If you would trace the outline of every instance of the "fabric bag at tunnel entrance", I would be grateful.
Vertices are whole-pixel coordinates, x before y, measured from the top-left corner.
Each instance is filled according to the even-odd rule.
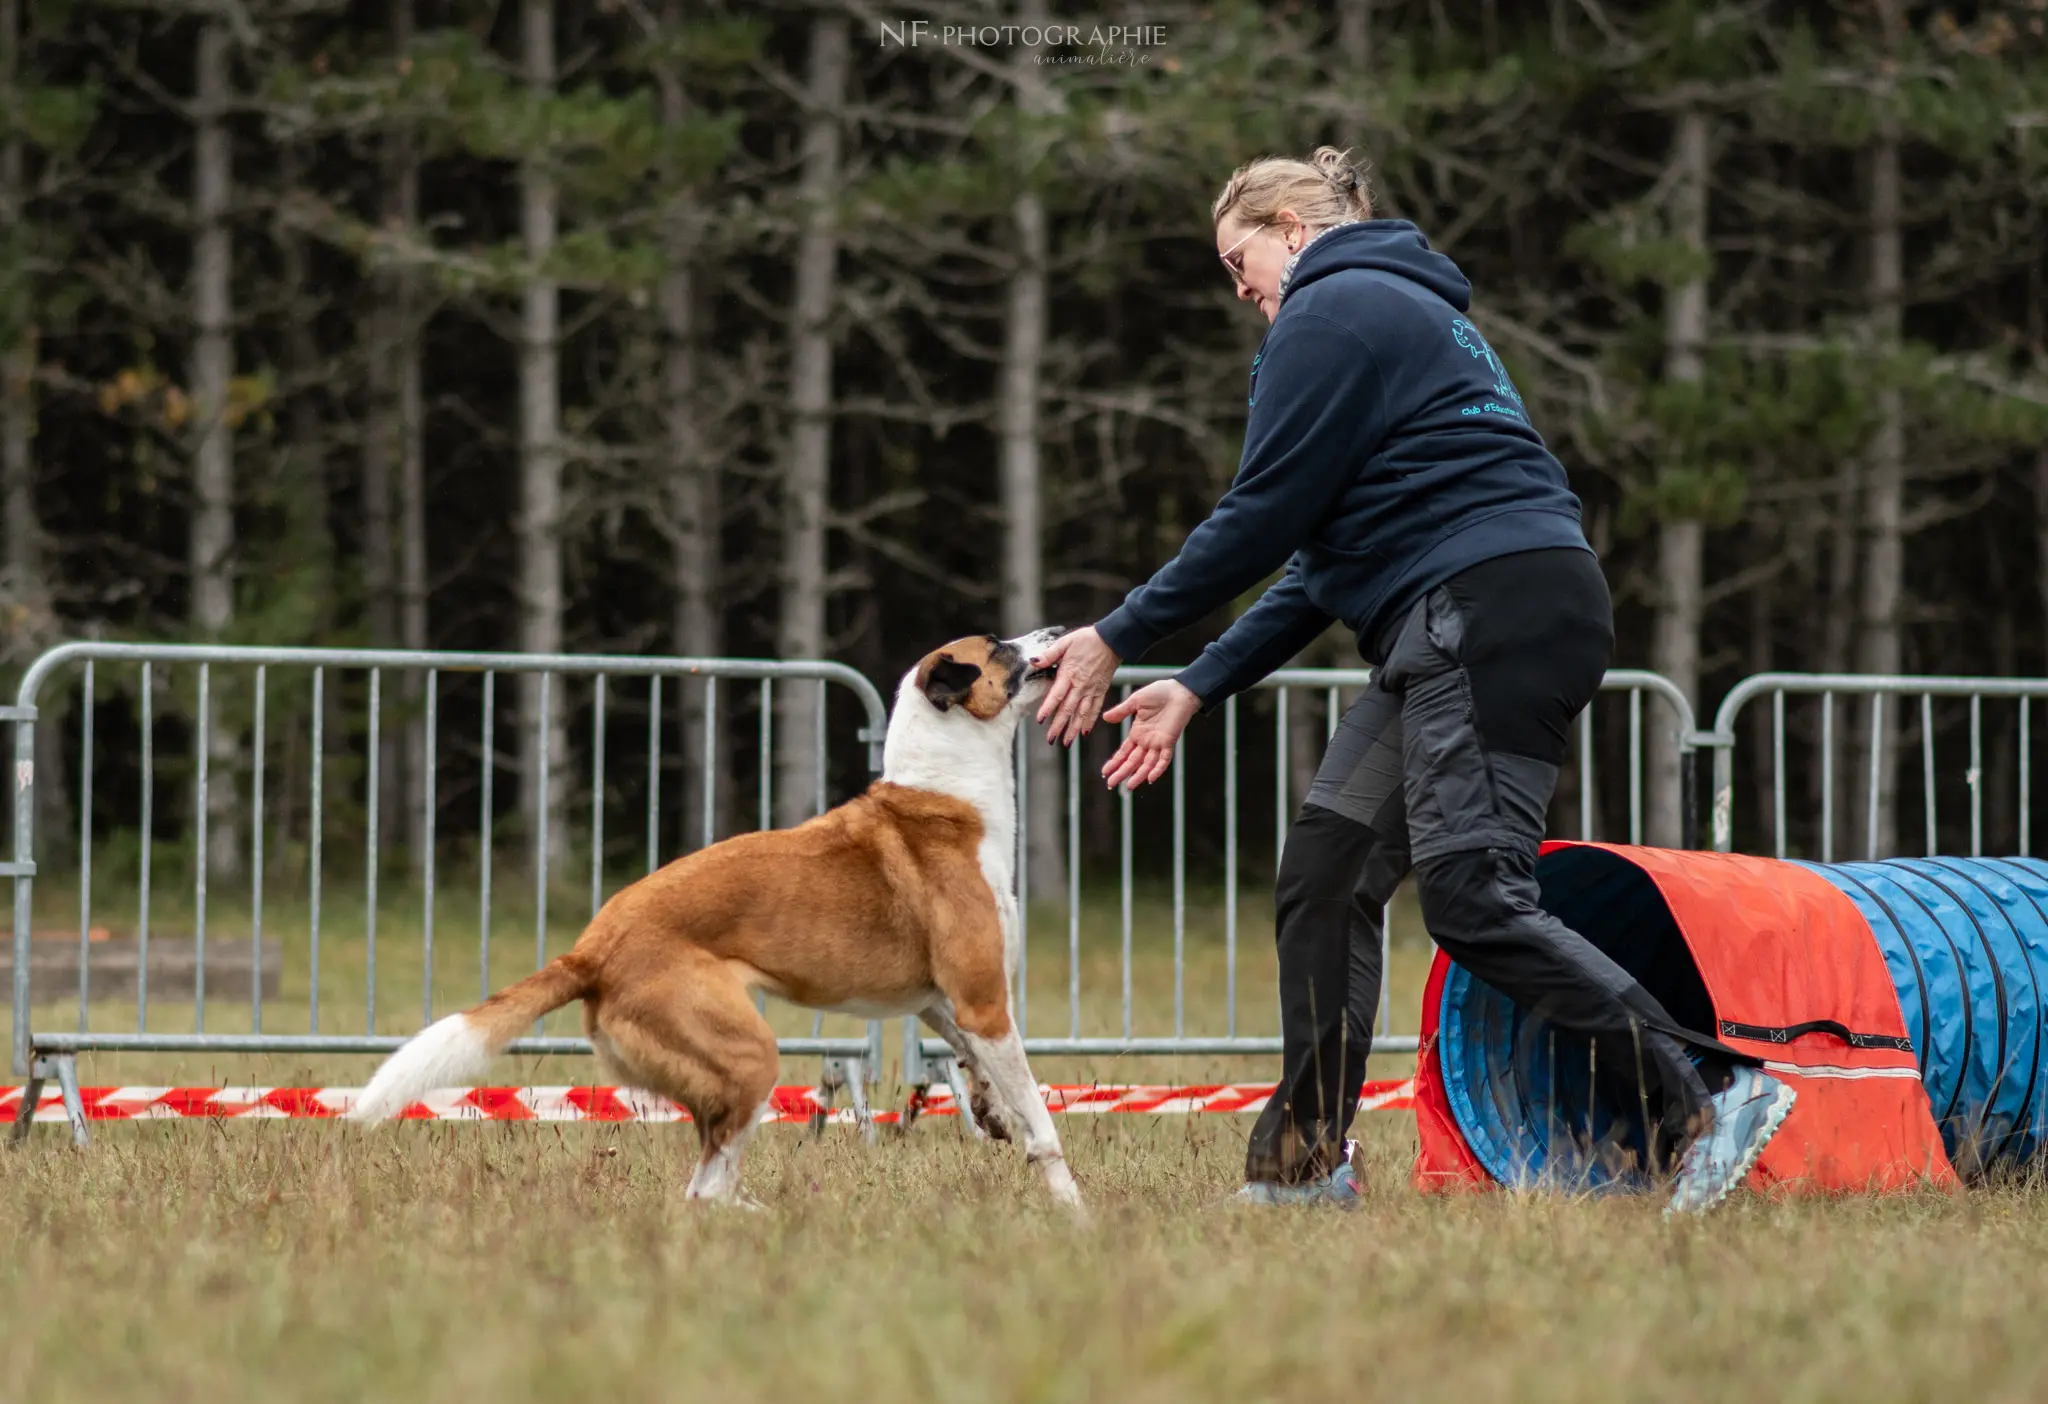
[[[2044,1038],[2042,987],[2048,983],[2048,865],[2030,860],[1936,859],[1829,865],[1616,845],[1548,842],[1537,864],[1542,905],[1627,969],[1664,1004],[1675,1020],[1759,1061],[1798,1091],[1798,1102],[1748,1180],[1753,1189],[1867,1192],[1956,1184],[1959,1177],[2030,1162],[2048,1130],[2048,1038]],[[1602,1068],[1592,1045],[1519,1008],[1438,954],[1424,994],[1417,1086],[1417,1185],[1428,1190],[1538,1184],[1583,1189],[1646,1188],[1647,1129],[1658,1119],[1624,1069]]]

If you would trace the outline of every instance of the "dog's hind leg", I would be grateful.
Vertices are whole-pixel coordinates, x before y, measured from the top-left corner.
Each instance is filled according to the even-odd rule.
[[[748,987],[733,966],[708,956],[680,961],[657,980],[607,1001],[596,1019],[617,1060],[634,1071],[637,1081],[687,1107],[698,1127],[702,1153],[685,1197],[757,1207],[740,1192],[740,1162],[744,1147],[772,1095],[779,1059],[773,1032],[750,998]]]

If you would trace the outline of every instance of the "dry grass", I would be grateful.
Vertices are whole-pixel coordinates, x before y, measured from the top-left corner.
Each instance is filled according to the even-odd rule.
[[[1707,1223],[1665,1225],[1654,1200],[1420,1196],[1407,1186],[1414,1136],[1403,1114],[1362,1118],[1369,1196],[1360,1213],[1219,1211],[1239,1172],[1247,1118],[1061,1118],[1060,1127],[1097,1220],[1083,1235],[1052,1210],[1015,1150],[967,1143],[949,1118],[865,1147],[849,1131],[764,1127],[749,1156],[748,1183],[768,1212],[694,1211],[679,1199],[696,1146],[687,1125],[399,1125],[376,1131],[304,1122],[102,1124],[83,1154],[50,1125],[3,1157],[0,1399],[68,1400],[705,1399],[919,1398],[993,1400],[1636,1399],[2037,1400],[2048,1396],[2048,1346],[2036,1324],[2048,1235],[2048,1192],[2026,1187],[1880,1201],[1740,1202]],[[369,1061],[131,1056],[86,1060],[86,1082],[361,1082]],[[1086,914],[1083,1032],[1113,1032],[1120,1022],[1119,913]],[[1141,1033],[1171,1028],[1170,923],[1157,905],[1139,909],[1134,1004]],[[1240,930],[1241,1032],[1274,1027],[1268,900],[1248,895]],[[1190,911],[1187,1027],[1210,1029],[1220,1017],[1220,917],[1206,901]],[[364,955],[345,913],[329,912],[326,1027],[361,1028]],[[417,1028],[417,938],[392,914],[380,968],[385,1028]],[[1064,1067],[1044,1061],[1046,1079],[1270,1078],[1270,1065],[1197,1060]],[[1047,1032],[1065,1032],[1064,916],[1054,908],[1035,929],[1031,995]],[[1396,950],[1396,1029],[1411,1029],[1426,948],[1406,918]],[[576,1082],[590,1065],[559,1060],[503,1068],[503,1082]],[[294,946],[284,1003],[270,1017],[304,1027],[304,950]],[[445,1010],[474,995],[475,962],[446,968]],[[533,958],[530,937],[501,946],[507,977]],[[247,1009],[220,1008],[210,1027],[246,1027]],[[189,1027],[190,1008],[161,1011],[167,1027]],[[784,1080],[806,1079],[816,1065],[792,1059]]]
[[[693,1135],[683,1126],[398,1125],[369,1135],[317,1123],[112,1126],[82,1155],[49,1134],[7,1161],[0,1315],[9,1325],[0,1396],[39,1400],[669,1399],[927,1398],[992,1400],[1639,1399],[2033,1400],[2048,1392],[2048,1349],[2036,1324],[2048,1222],[2040,1194],[2015,1190],[1878,1202],[1742,1203],[1705,1224],[1664,1225],[1653,1201],[1417,1197],[1404,1184],[1412,1144],[1403,1117],[1375,1116],[1366,1125],[1370,1196],[1359,1213],[1214,1209],[1239,1167],[1240,1119],[1066,1119],[1062,1125],[1097,1222],[1082,1235],[1044,1204],[1017,1154],[968,1144],[949,1121],[865,1148],[848,1132],[764,1127],[750,1159],[749,1185],[772,1206],[763,1214],[693,1210],[678,1199]]]

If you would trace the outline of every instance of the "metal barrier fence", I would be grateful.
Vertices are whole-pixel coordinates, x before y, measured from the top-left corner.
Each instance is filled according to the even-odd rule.
[[[1134,1019],[1134,867],[1137,796],[1118,791],[1120,1025],[1113,1034],[1082,1036],[1082,748],[1073,746],[1061,758],[1066,866],[1066,1031],[1033,1034],[1027,980],[1031,956],[1030,899],[1048,895],[1029,890],[1030,791],[1027,754],[1037,742],[1028,726],[1018,737],[1015,783],[1019,806],[1016,866],[1020,910],[1025,920],[1013,1005],[1030,1055],[1273,1055],[1281,1051],[1281,1038],[1242,1034],[1238,983],[1239,903],[1242,863],[1243,695],[1225,700],[1220,721],[1221,747],[1224,1002],[1222,1028],[1191,1032],[1186,1025],[1188,738],[1183,737],[1164,785],[1169,792],[1172,1003],[1171,1032],[1140,1033]],[[1296,704],[1322,704],[1318,738],[1327,742],[1350,700],[1371,680],[1371,669],[1277,669],[1246,694],[1272,694],[1272,871],[1264,880],[1269,888],[1298,802]],[[1690,700],[1662,674],[1615,669],[1606,675],[1601,691],[1626,705],[1626,744],[1618,756],[1624,768],[1628,842],[1642,842],[1644,829],[1646,700],[1663,709],[1689,772],[1696,732]],[[1563,810],[1577,818],[1577,838],[1597,838],[1595,706],[1581,712],[1569,764],[1579,793]],[[941,1040],[923,1035],[916,1019],[907,1019],[902,1030],[906,1079],[924,1081],[931,1063],[949,1068],[950,1052]],[[1384,978],[1373,1053],[1415,1053],[1417,1035],[1392,1033],[1391,979]],[[1139,685],[1177,675],[1172,667],[1119,667],[1111,683],[1124,698]],[[1393,904],[1389,903],[1381,922],[1383,973],[1390,959]],[[1321,750],[1306,758],[1311,773]]]
[[[1843,839],[1860,840],[1860,856],[1872,859],[1898,856],[1909,830],[1901,820],[1914,786],[1898,784],[1903,770],[1918,782],[1920,844],[1929,856],[1942,851],[1943,790],[1967,810],[1968,853],[1980,857],[1984,849],[1987,790],[2012,800],[2013,834],[2021,857],[2031,852],[2031,701],[2048,696],[2048,679],[1772,673],[1748,677],[1731,689],[1717,711],[1713,730],[1697,739],[1713,751],[1712,844],[1717,851],[1733,851],[1736,834],[1735,781],[1741,726],[1750,705],[1767,697],[1770,705],[1770,771],[1767,785],[1769,848],[1781,859],[1798,847],[1823,862],[1836,861]],[[1986,703],[2011,704],[2012,712],[1992,717],[2001,730],[1999,751],[2012,772],[2010,787],[1987,785]],[[1808,815],[1793,811],[1788,783],[1788,750],[1805,753],[1818,786]],[[1818,718],[1810,737],[1790,736],[1788,698],[1816,698]],[[1968,759],[1961,772],[1938,763],[1943,720]],[[1861,755],[1838,765],[1845,730]],[[1913,747],[1916,732],[1919,765],[1908,772],[1899,762]],[[1854,807],[1850,826],[1838,825],[1838,811]],[[1850,781],[1859,806],[1837,794]],[[1846,701],[1844,725],[1837,721],[1837,700]],[[1871,736],[1886,737],[1885,744],[1870,745]],[[1803,826],[1808,843],[1795,846]]]
[[[588,824],[591,911],[608,895],[606,816],[638,807],[612,794],[606,718],[644,708],[644,808],[647,869],[672,854],[663,844],[662,767],[677,761],[702,775],[700,840],[719,837],[712,810],[721,772],[718,721],[746,721],[720,684],[746,683],[736,700],[754,703],[759,827],[771,827],[776,750],[772,688],[806,681],[853,696],[867,753],[863,776],[879,774],[886,710],[870,681],[840,664],[711,659],[95,644],[67,644],[36,660],[1,719],[16,721],[15,859],[0,874],[14,876],[13,1071],[36,1084],[53,1077],[75,1103],[75,1056],[84,1051],[375,1054],[395,1049],[412,1030],[378,1029],[378,876],[394,863],[379,796],[388,676],[407,680],[425,714],[425,815],[416,862],[424,903],[419,944],[403,952],[420,983],[402,1005],[426,1023],[449,1008],[447,944],[435,945],[435,897],[453,841],[433,820],[451,805],[443,738],[465,734],[477,741],[475,867],[478,992],[502,985],[508,951],[492,955],[499,675],[538,675],[543,733],[570,710],[569,683],[587,688]],[[1104,1006],[1098,985],[1084,1002],[1082,747],[1060,756],[1065,893],[1029,891],[1029,724],[1021,731],[1017,759],[1020,908],[1027,924],[1020,950],[1015,1013],[1033,1055],[1274,1055],[1279,1036],[1251,1032],[1239,993],[1239,892],[1247,879],[1269,886],[1307,775],[1347,704],[1372,676],[1363,669],[1283,669],[1197,729],[1208,759],[1180,757],[1163,785],[1114,797],[1117,862],[1116,1005]],[[67,668],[82,672],[76,736],[78,922],[75,1015],[33,1026],[36,701]],[[111,1028],[112,1011],[91,989],[96,774],[96,687],[114,664],[139,675],[129,706],[140,758],[129,777],[138,836],[133,1023]],[[1642,840],[1646,729],[1664,718],[1689,760],[1694,714],[1678,688],[1655,673],[1615,670],[1578,723],[1568,772],[1578,794],[1559,800],[1560,828],[1599,838],[1595,793],[1608,768],[1621,768],[1625,826],[1611,836]],[[193,987],[189,1028],[164,1029],[147,988],[155,833],[172,804],[160,803],[158,732],[183,719],[189,789]],[[248,866],[247,1032],[207,1031],[206,968],[210,824],[218,809],[213,740],[229,729],[243,749],[232,784],[247,789],[240,840]],[[359,798],[362,866],[360,1032],[334,1032],[332,988],[323,1002],[321,943],[324,862],[332,878],[331,811]],[[283,1030],[265,1016],[265,839],[295,823],[303,827],[304,969],[307,1016],[302,1029]],[[1210,849],[1223,885],[1221,1006],[1192,1019],[1187,995],[1191,784],[1220,784],[1222,812]],[[882,1025],[870,1022],[861,1038],[822,1038],[819,1016],[809,1038],[783,1037],[782,1053],[825,1058],[824,1092],[843,1085],[866,1126],[864,1083],[881,1069]],[[1031,1024],[1031,911],[1064,899],[1065,1018]],[[1136,985],[1164,986],[1165,930],[1138,935],[1137,895],[1146,868],[1164,871],[1171,907],[1171,1017],[1138,1018]],[[565,867],[543,792],[531,863],[535,966],[548,957],[549,875]],[[700,678],[701,753],[683,757],[665,743],[664,689]],[[283,820],[264,764],[289,732],[305,742],[302,809]],[[947,1047],[904,1020],[902,1048],[904,1081],[959,1080]],[[184,718],[157,718],[153,699],[173,668],[197,685]],[[1416,1036],[1392,1033],[1391,993],[1383,993],[1375,1053],[1413,1053]],[[516,1054],[588,1053],[585,1039],[533,1036],[512,1045]],[[819,759],[814,810],[824,808],[827,730],[821,705],[812,744]],[[347,678],[363,710],[353,728],[328,718]],[[1261,833],[1248,824],[1254,786],[1270,787],[1272,827]],[[1114,679],[1124,692],[1176,670],[1127,666]],[[1271,722],[1271,769],[1240,737]],[[455,726],[456,685],[475,691],[473,728]],[[1625,736],[1594,724],[1600,707],[1626,716]],[[1262,876],[1247,855],[1271,833],[1271,865]],[[611,734],[614,756],[639,732],[630,718]],[[1161,845],[1140,845],[1141,819],[1168,832]],[[281,726],[270,723],[278,696],[300,709]],[[338,785],[323,778],[346,759],[361,769]],[[217,720],[231,690],[236,710],[231,726]],[[1257,1023],[1277,1030],[1277,1006]]]
[[[232,1053],[375,1054],[396,1049],[406,1035],[378,1032],[378,877],[387,864],[380,789],[386,675],[414,675],[424,710],[424,845],[417,857],[423,889],[418,1010],[423,1022],[435,1018],[435,961],[451,954],[436,944],[437,815],[441,812],[443,679],[477,683],[479,988],[486,995],[496,983],[491,949],[499,675],[538,677],[536,714],[516,718],[522,737],[556,737],[571,679],[589,682],[591,912],[606,896],[607,725],[613,683],[646,683],[647,870],[660,862],[660,782],[664,743],[663,683],[701,678],[702,822],[705,842],[716,832],[720,682],[754,682],[757,688],[760,822],[768,825],[774,784],[773,687],[817,683],[814,812],[826,807],[827,707],[833,685],[849,690],[862,713],[867,775],[879,774],[886,711],[868,679],[840,663],[708,659],[73,643],[52,650],[32,664],[3,720],[15,721],[14,859],[0,873],[14,878],[12,1065],[37,1093],[46,1077],[59,1080],[79,1141],[85,1132],[76,1097],[75,1055],[88,1050]],[[34,765],[38,697],[55,673],[69,666],[83,666],[79,743],[79,914],[75,1028],[33,1028]],[[136,665],[140,757],[133,1028],[112,1030],[92,1001],[95,691],[103,664]],[[264,962],[266,762],[282,734],[268,723],[273,669],[302,677],[310,705],[297,721],[306,734],[307,1026],[302,1032],[266,1027]],[[197,684],[187,737],[194,776],[192,793],[191,1028],[176,1031],[150,1026],[150,927],[158,785],[156,693],[163,672],[189,668]],[[345,799],[324,777],[351,753],[332,754],[328,713],[342,680],[356,674],[367,682],[366,744],[362,750],[363,996],[361,1032],[323,1032],[321,922],[330,811]],[[207,1032],[208,876],[216,858],[208,829],[245,816],[249,884],[248,1032]],[[558,767],[541,764],[533,813],[534,968],[549,960],[549,879],[566,858],[548,789]],[[840,1074],[865,1123],[864,1071],[880,1063],[882,1024],[870,1020],[864,1038],[784,1038],[783,1052],[827,1058],[827,1095]],[[230,730],[228,749],[247,755],[247,807],[208,773]],[[587,1053],[586,1039],[534,1036],[513,1043],[518,1054]],[[230,685],[248,689],[235,700],[246,713],[229,726],[216,719]]]

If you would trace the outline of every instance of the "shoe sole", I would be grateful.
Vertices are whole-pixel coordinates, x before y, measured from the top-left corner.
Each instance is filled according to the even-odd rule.
[[[1326,1210],[1347,1213],[1357,1208],[1359,1201],[1357,1197],[1341,1200],[1322,1198],[1285,1201],[1259,1201],[1238,1199],[1234,1195],[1213,1203],[1215,1208],[1226,1210],[1289,1210],[1293,1209]]]
[[[1215,1208],[1268,1209],[1312,1208],[1332,1208],[1348,1212],[1361,1202],[1362,1194],[1355,1189],[1341,1197],[1319,1194],[1276,1200],[1241,1198],[1241,1191],[1212,1202]]]
[[[1663,1214],[1668,1218],[1678,1214],[1702,1214],[1719,1206],[1737,1186],[1745,1181],[1764,1149],[1781,1128],[1796,1098],[1794,1090],[1787,1084],[1780,1082],[1772,1096],[1771,1106],[1766,1110],[1763,1134],[1756,1138],[1719,1191],[1703,1203],[1693,1208],[1681,1209],[1674,1205],[1667,1205]]]

